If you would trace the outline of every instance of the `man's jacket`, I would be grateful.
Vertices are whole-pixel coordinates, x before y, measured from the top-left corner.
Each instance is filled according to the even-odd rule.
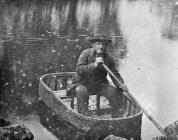
[[[100,82],[104,83],[108,83],[107,77],[107,73],[103,67],[95,67],[95,62],[96,54],[93,48],[89,48],[89,49],[84,50],[81,54],[78,59],[78,62],[76,68],[76,74],[73,78],[72,83],[67,89],[67,92],[70,92],[76,85],[80,84],[87,85],[85,86],[92,84],[96,84]],[[103,58],[104,60],[104,62],[111,70],[122,83],[124,83],[124,82],[121,76],[118,72],[115,66],[115,64],[114,59],[107,54],[105,54]],[[118,87],[118,83],[111,77],[112,80],[115,86]]]

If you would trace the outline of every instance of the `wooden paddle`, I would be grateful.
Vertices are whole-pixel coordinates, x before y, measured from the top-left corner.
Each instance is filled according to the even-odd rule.
[[[161,127],[161,125],[147,112],[136,99],[128,90],[123,91],[127,93],[127,94],[130,98],[133,103],[140,109],[141,109],[148,118],[156,127],[166,138],[167,136],[165,132],[163,127]],[[107,72],[118,82],[119,86],[123,87],[122,86],[122,83],[121,82],[115,75],[108,67],[106,64],[102,63],[102,65]]]

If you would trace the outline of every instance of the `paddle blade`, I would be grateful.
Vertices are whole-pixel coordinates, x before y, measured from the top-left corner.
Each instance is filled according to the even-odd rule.
[[[165,127],[164,131],[167,136],[168,137],[161,136],[155,137],[151,140],[178,140],[178,121],[175,121],[175,122]]]
[[[167,126],[166,126],[164,130],[168,138],[176,138],[172,140],[178,140],[178,121],[175,121],[175,122]]]

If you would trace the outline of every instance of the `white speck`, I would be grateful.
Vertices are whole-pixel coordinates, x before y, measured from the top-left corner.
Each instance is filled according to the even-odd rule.
[[[85,34],[80,34],[82,35],[77,35],[83,37],[84,35],[84,37],[88,35]]]
[[[31,87],[32,85],[32,83],[29,83],[28,86]]]
[[[145,42],[142,40],[139,42],[142,44]]]
[[[65,45],[64,48],[65,50],[67,47],[67,45]]]
[[[26,73],[23,73],[22,76],[25,77],[26,77]]]
[[[43,34],[40,36],[44,37],[46,35]]]
[[[57,50],[52,50],[52,53],[55,53],[56,51]]]
[[[2,86],[4,86],[8,85],[8,83],[6,83]]]
[[[81,49],[82,47],[81,46],[77,44],[76,47],[76,48]]]
[[[72,80],[68,81],[68,84],[71,84],[72,82]]]
[[[124,60],[119,61],[122,63],[123,63],[126,61]]]
[[[33,103],[30,102],[26,102],[31,105]]]

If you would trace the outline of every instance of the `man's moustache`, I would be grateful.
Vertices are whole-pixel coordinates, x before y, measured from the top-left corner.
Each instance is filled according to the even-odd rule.
[[[102,57],[104,55],[104,51],[100,49],[101,50],[96,50],[96,54],[98,57]]]

